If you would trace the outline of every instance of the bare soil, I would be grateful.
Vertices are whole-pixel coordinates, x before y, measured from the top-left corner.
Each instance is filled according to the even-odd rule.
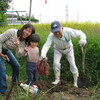
[[[91,90],[87,88],[77,88],[73,87],[73,84],[71,83],[69,83],[63,80],[61,80],[61,83],[57,85],[52,85],[50,81],[37,81],[37,83],[36,83],[39,89],[39,92],[36,94],[43,98],[43,100],[100,100],[100,89],[98,90]]]
[[[100,100],[100,88],[96,88],[96,87],[91,89],[85,88],[77,88],[73,87],[73,84],[71,83],[66,82],[68,81],[62,80],[61,79],[61,83],[57,85],[52,85],[52,82],[48,80],[48,81],[39,80],[36,82],[36,86],[37,84],[39,91],[38,89],[38,93],[34,95],[35,94],[31,94],[29,99],[25,98],[24,96],[26,92],[24,91],[23,99],[20,100]],[[16,96],[19,94],[17,89],[15,86],[11,93],[9,99],[10,100],[19,100],[15,98],[17,97]],[[8,96],[0,96],[0,100],[6,100],[5,98]],[[22,90],[19,91],[22,92]]]

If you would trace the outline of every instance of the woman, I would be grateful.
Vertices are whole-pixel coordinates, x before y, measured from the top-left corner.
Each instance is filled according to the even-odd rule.
[[[25,24],[20,30],[14,29],[9,29],[5,32],[2,34],[0,34],[0,93],[2,94],[6,93],[7,89],[6,76],[6,72],[5,61],[9,64],[11,65],[12,69],[12,84],[14,81],[14,83],[18,81],[19,81],[19,68],[20,66],[17,60],[10,50],[13,49],[15,49],[17,54],[18,57],[19,55],[19,57],[24,55],[25,51],[24,53],[24,49],[28,40],[28,38],[30,35],[35,33],[35,27],[34,29],[33,25],[29,24]]]

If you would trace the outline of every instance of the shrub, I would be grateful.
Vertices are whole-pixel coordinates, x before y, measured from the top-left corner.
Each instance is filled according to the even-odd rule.
[[[35,22],[39,22],[39,20],[34,18],[31,18],[31,21]],[[24,21],[29,21],[29,18],[24,18],[22,17],[21,19]],[[20,20],[20,18],[18,18],[16,19]]]
[[[76,29],[81,30],[85,33],[87,37],[87,41],[88,43],[86,49],[86,57],[85,62],[86,60],[85,64],[86,68],[86,76],[91,82],[90,86],[97,84],[99,81],[100,83],[100,24],[98,23],[86,23],[88,22],[84,23],[78,23],[68,22],[70,23],[66,22],[68,23],[62,23],[63,26],[70,27]],[[40,51],[41,53],[41,49],[47,38],[50,32],[50,23],[48,24],[34,24],[36,30],[36,34],[38,34],[39,35],[41,40],[40,39],[39,45]],[[82,56],[81,49],[78,43],[79,39],[80,38],[76,38],[72,39],[72,41],[74,46],[75,58],[76,64],[79,70],[80,75],[82,75]],[[64,55],[63,58],[61,60],[62,67],[61,70],[61,79],[66,79],[64,80],[72,81],[72,74],[69,69],[69,65],[67,60],[66,59]],[[53,63],[53,45],[49,50],[47,55],[48,59],[48,63],[50,64],[50,73],[48,77],[42,76],[41,75],[40,79],[48,80],[51,79],[49,80],[54,80]],[[21,79],[26,79],[26,73],[25,69],[26,59],[24,58],[18,58],[19,62],[20,60],[21,68],[21,72],[20,70],[21,75]],[[9,26],[5,28],[1,28],[2,30],[3,31],[4,31],[9,28],[12,27],[20,28],[23,25],[15,25],[17,26],[12,25],[14,26]],[[6,73],[10,72],[11,74],[11,69],[8,67],[7,67],[9,71]]]
[[[7,25],[7,17],[4,13],[0,13],[0,26],[4,26]]]

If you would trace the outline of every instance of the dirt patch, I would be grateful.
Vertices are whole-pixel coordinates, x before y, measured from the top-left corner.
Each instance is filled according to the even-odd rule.
[[[39,88],[41,90],[45,92],[48,91],[48,94],[49,93],[56,92],[67,91],[68,90],[67,83],[66,81],[62,80],[60,84],[56,85],[53,85],[51,81],[37,81],[36,84]],[[48,90],[48,89],[49,89],[50,90]]]
[[[99,89],[100,85],[99,87],[92,90],[87,88],[77,88],[73,87],[73,84],[71,83],[66,82],[68,81],[62,80],[61,79],[61,83],[57,85],[52,85],[52,82],[47,80],[48,81],[38,80],[35,84],[37,85],[39,90],[37,94],[33,95],[35,94],[29,95],[31,96],[27,98],[29,99],[26,98],[26,94],[27,94],[25,90],[22,89],[17,86],[14,87],[10,95],[9,100],[18,100],[20,99],[15,99],[19,96],[21,98],[20,100],[100,100],[100,87]],[[5,99],[6,97],[7,96],[2,97],[0,95],[0,100],[7,100]]]
[[[38,96],[39,94],[42,99],[43,97],[43,100],[100,100],[100,92],[99,90],[93,91],[86,88],[77,88],[73,87],[73,84],[66,82],[68,81],[61,80],[61,83],[57,85],[53,85],[52,86],[51,81],[37,81],[37,83],[36,83],[39,88],[39,92],[37,94]]]

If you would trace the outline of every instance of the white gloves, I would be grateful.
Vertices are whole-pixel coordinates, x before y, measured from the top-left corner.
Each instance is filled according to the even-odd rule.
[[[47,56],[42,54],[40,58],[40,61],[43,57],[44,58],[47,60]]]
[[[80,46],[85,46],[86,42],[87,43],[86,39],[80,39],[79,42]]]
[[[42,58],[46,58],[46,55],[42,54],[41,55]]]

